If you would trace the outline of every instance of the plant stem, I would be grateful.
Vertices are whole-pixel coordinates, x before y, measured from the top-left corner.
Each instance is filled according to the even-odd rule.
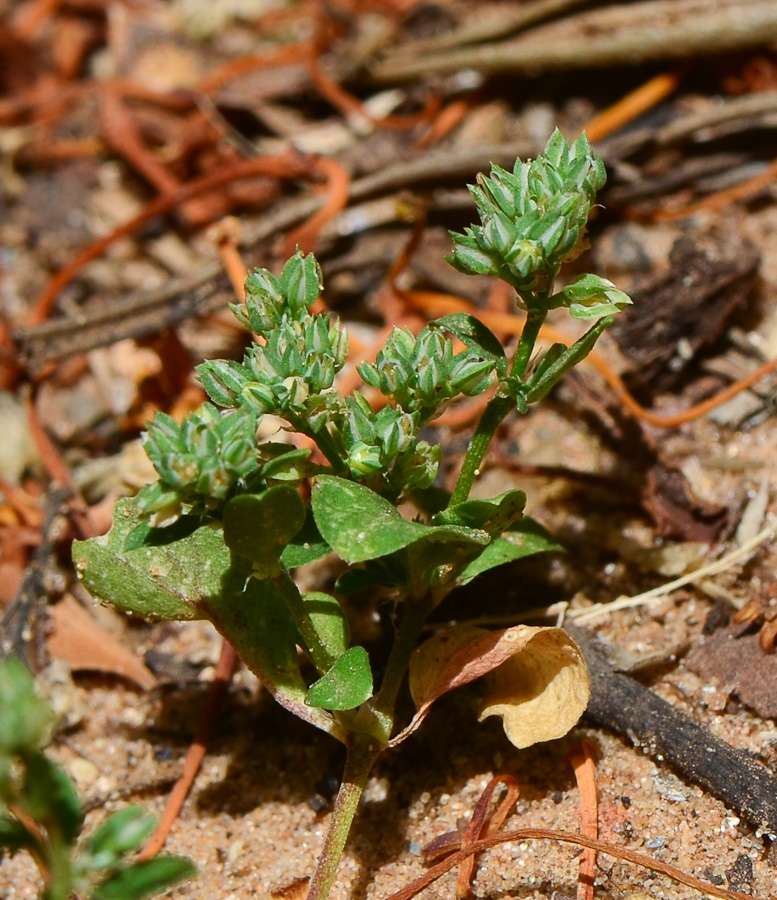
[[[547,311],[531,307],[524,323],[519,343],[514,356],[510,374],[510,378],[514,380],[523,380],[540,330],[547,316]]]
[[[295,620],[305,643],[305,648],[309,653],[312,661],[321,676],[329,670],[336,660],[326,649],[320,641],[308,611],[305,607],[303,599],[296,584],[287,571],[283,570],[277,577],[273,579]]]
[[[375,761],[383,746],[372,736],[366,733],[356,732],[352,737],[348,750],[343,779],[337,795],[325,840],[308,892],[307,900],[326,900],[332,887],[353,819],[370,772]]]
[[[373,700],[362,708],[362,713],[371,713],[383,736],[383,741],[374,732],[354,731],[349,744],[343,780],[336,799],[324,845],[307,896],[307,900],[326,900],[334,880],[356,810],[374,762],[383,750],[393,728],[395,707],[397,695],[408,669],[409,660],[430,610],[432,598],[428,596],[420,600],[408,600],[405,604],[405,613],[397,630],[380,690]]]
[[[479,422],[477,428],[469,445],[454,490],[450,499],[449,506],[453,506],[466,500],[468,496],[491,441],[499,426],[510,411],[515,408],[515,402],[511,399],[497,394],[487,405]]]
[[[432,597],[428,593],[424,598],[416,599],[408,598],[404,604],[404,614],[397,630],[392,646],[379,692],[368,704],[371,711],[380,724],[383,738],[386,742],[390,739],[394,724],[394,718],[397,695],[408,670],[410,657],[417,644],[424,625],[432,607]]]
[[[465,501],[468,497],[482,461],[499,426],[510,411],[515,408],[515,401],[497,392],[484,411],[468,449],[449,503],[452,506]],[[509,377],[513,381],[522,381],[532,355],[539,331],[545,320],[547,312],[534,308],[528,313],[513,360]]]

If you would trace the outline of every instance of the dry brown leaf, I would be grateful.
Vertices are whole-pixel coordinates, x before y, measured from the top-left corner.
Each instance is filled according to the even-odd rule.
[[[116,638],[98,624],[92,616],[70,595],[65,595],[62,600],[50,608],[53,629],[48,642],[49,650],[54,658],[63,660],[75,670],[92,670],[119,675],[132,681],[146,691],[156,686],[156,678],[137,656],[120,643]]]
[[[564,630],[556,628],[535,628],[535,634],[521,651],[489,675],[489,690],[481,708],[479,720],[495,715],[502,717],[506,735],[512,744],[520,749],[537,743],[562,737],[575,725],[584,712],[589,700],[590,688],[587,670],[581,651]]]
[[[566,632],[558,628],[519,625],[498,631],[489,631],[471,626],[455,626],[441,632],[419,647],[411,659],[409,676],[411,693],[417,709],[411,724],[391,742],[397,744],[418,727],[434,701],[444,693],[488,674],[491,688],[480,713],[480,720],[492,715],[502,716],[508,739],[520,748],[562,736],[577,722],[585,709],[589,693],[588,675],[582,653]]]

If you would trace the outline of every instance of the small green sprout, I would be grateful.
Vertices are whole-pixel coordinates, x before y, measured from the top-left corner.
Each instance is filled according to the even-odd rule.
[[[589,210],[605,179],[604,167],[583,136],[571,143],[556,131],[538,160],[517,161],[512,173],[496,167],[471,188],[482,223],[453,236],[452,264],[464,272],[499,276],[513,286],[528,319],[511,359],[494,334],[472,315],[450,315],[429,323],[418,335],[396,327],[375,359],[357,367],[364,384],[385,395],[383,408],[375,412],[361,392],[343,397],[335,382],[348,357],[348,336],[342,324],[311,310],[322,288],[321,270],[313,255],[294,254],[278,277],[258,269],[246,279],[246,304],[232,307],[237,319],[257,336],[241,361],[212,359],[197,368],[210,401],[181,424],[160,413],[147,429],[146,450],[160,478],[133,499],[119,501],[109,535],[75,545],[76,567],[94,596],[148,619],[208,618],[284,707],[347,745],[346,773],[308,898],[326,900],[366,780],[378,754],[411,734],[440,694],[489,672],[498,700],[487,696],[480,716],[501,715],[509,738],[519,747],[562,736],[576,723],[587,703],[588,681],[580,650],[561,629],[515,626],[502,632],[453,629],[424,643],[419,640],[427,617],[452,591],[497,566],[561,547],[536,523],[524,516],[525,494],[515,489],[489,500],[470,500],[470,492],[495,431],[511,411],[525,412],[584,357],[629,298],[603,278],[587,274],[555,292],[555,281],[563,262],[582,252]],[[443,451],[422,437],[424,429],[450,402],[489,390],[495,390],[474,433],[452,494],[434,487]],[[368,651],[350,642],[346,595],[369,588],[391,596],[398,610],[392,648],[380,681],[376,681]],[[539,330],[550,310],[565,307],[573,317],[595,321],[573,345],[555,344],[536,365],[530,366]],[[337,555],[345,567],[332,592],[299,592],[292,570],[329,554]],[[317,447],[318,453],[258,438],[258,425],[264,415],[278,416]],[[396,699],[407,677],[417,712],[410,723],[397,722]],[[409,503],[416,511],[409,518],[401,513]]]
[[[49,759],[44,751],[49,739],[54,717],[50,706],[36,694],[32,677],[24,664],[12,657],[0,660],[0,856],[26,850],[40,869],[43,883],[39,900],[68,900],[75,894],[95,900],[137,900],[157,894],[183,879],[191,878],[197,872],[189,860],[171,855],[134,863],[127,860],[128,855],[139,848],[155,828],[155,820],[137,806],[127,807],[111,815],[87,835],[82,836],[83,812],[74,785],[63,769]]]

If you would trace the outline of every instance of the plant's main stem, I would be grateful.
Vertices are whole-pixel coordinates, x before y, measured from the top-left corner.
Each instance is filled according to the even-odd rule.
[[[449,506],[454,506],[465,501],[468,497],[475,479],[479,473],[479,469],[494,435],[502,422],[511,410],[515,408],[514,400],[497,394],[488,404],[485,409],[470,443],[452,495],[449,502]]]
[[[497,392],[484,411],[468,449],[448,506],[453,506],[467,499],[489,446],[497,430],[507,415],[516,405],[512,399]],[[513,360],[509,377],[513,381],[522,381],[524,377],[541,327],[545,320],[547,313],[542,310],[531,309],[527,316]]]
[[[307,900],[326,900],[330,892],[355,814],[370,772],[377,757],[383,749],[382,745],[373,737],[365,733],[353,733],[348,750],[343,779],[336,798],[329,826],[321,853],[308,891]]]
[[[431,598],[427,597],[420,601],[408,601],[392,647],[380,691],[368,705],[384,736],[382,741],[377,735],[362,731],[353,731],[348,748],[343,779],[335,802],[326,837],[308,893],[307,900],[327,900],[359,802],[374,762],[383,750],[393,728],[396,698],[408,668],[409,660],[430,610]]]

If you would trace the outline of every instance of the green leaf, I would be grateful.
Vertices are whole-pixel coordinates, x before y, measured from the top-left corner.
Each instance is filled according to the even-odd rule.
[[[22,661],[16,658],[11,657],[0,660],[0,755],[5,754],[12,756],[36,751],[47,742],[55,716],[48,703],[36,694],[32,675]]]
[[[493,537],[502,533],[522,517],[526,501],[525,492],[518,490],[512,490],[490,500],[468,500],[437,513],[433,518],[434,524],[460,525],[484,530]]]
[[[135,863],[110,876],[95,888],[91,895],[91,900],[139,900],[162,892],[177,882],[194,877],[197,871],[193,863],[188,859],[172,856],[164,856]]]
[[[277,485],[259,494],[245,494],[235,497],[225,505],[223,521],[225,542],[232,552],[251,560],[257,573],[264,577],[272,577],[279,572],[281,554],[290,541],[301,529],[305,521],[306,512],[304,503],[296,489],[287,485]]]
[[[283,565],[288,569],[292,569],[320,559],[332,552],[332,547],[321,537],[313,517],[312,510],[308,508],[305,522],[302,528],[284,549],[281,558]]]
[[[614,283],[602,277],[592,274],[584,274],[575,278],[573,282],[565,287],[555,295],[553,299],[559,298],[564,305],[569,307],[570,314],[575,318],[582,319],[597,318],[616,314],[624,307],[633,303],[626,293],[616,288]]]
[[[495,335],[479,320],[471,314],[459,313],[445,316],[431,322],[429,328],[441,327],[455,336],[467,347],[482,355],[486,359],[491,360],[500,376],[505,374],[507,367],[507,360],[504,349]]]
[[[74,843],[81,829],[83,818],[81,805],[74,784],[64,770],[41,753],[35,753],[28,756],[25,761],[26,765],[23,809],[38,822],[44,824],[50,832],[54,826],[59,830],[67,843]]]
[[[368,561],[363,568],[348,568],[336,581],[335,588],[339,593],[348,594],[370,587],[378,586],[393,587],[405,584],[407,580],[407,574],[406,567],[399,564],[398,556],[393,556],[382,559]]]
[[[510,528],[504,535],[493,540],[476,559],[471,562],[458,574],[455,582],[459,585],[465,585],[484,572],[501,565],[543,552],[563,552],[564,548],[537,522],[525,516]]]
[[[358,646],[351,648],[338,658],[330,670],[309,688],[306,700],[308,705],[330,710],[349,710],[357,707],[372,696],[373,683],[368,654],[364,648]]]
[[[526,401],[531,403],[542,399],[555,385],[563,375],[588,355],[593,348],[599,336],[613,321],[612,317],[606,317],[601,319],[564,352],[559,353],[549,365],[541,366],[528,385],[519,387]]]
[[[307,687],[300,673],[297,648],[300,638],[296,624],[276,584],[252,577],[252,564],[248,559],[232,555],[216,523],[205,524],[190,535],[172,544],[125,549],[125,539],[142,521],[134,501],[124,499],[117,504],[113,527],[106,536],[75,544],[74,551],[76,566],[87,587],[95,596],[119,608],[148,618],[179,619],[206,618],[212,621],[221,634],[231,642],[243,660],[283,706],[325,731],[336,733],[331,717],[305,706],[304,699]]]
[[[140,805],[129,806],[110,815],[90,834],[85,843],[84,851],[79,859],[80,866],[93,871],[114,867],[124,854],[139,847],[154,830],[156,823],[155,817],[148,815]]]
[[[19,850],[24,849],[35,848],[37,845],[34,839],[23,825],[17,821],[0,815],[0,862],[2,860],[4,852],[8,852],[13,853]]]
[[[113,526],[106,535],[73,544],[73,557],[77,573],[93,596],[124,611],[149,619],[180,620],[206,618],[207,600],[221,591],[221,580],[231,563],[230,553],[224,542],[220,527],[211,522],[204,524],[192,533],[173,542],[162,544],[147,544],[130,537],[137,528],[147,525],[134,499],[122,499],[115,505]]]
[[[303,595],[303,604],[310,618],[319,641],[327,653],[334,659],[341,657],[347,650],[349,639],[349,631],[346,615],[336,598],[323,592],[310,592]]]
[[[236,557],[236,564],[224,575],[221,595],[208,600],[209,617],[219,632],[231,642],[240,657],[282,705],[301,718],[341,739],[332,717],[305,705],[307,685],[302,676],[297,645],[303,643],[298,627],[281,590],[282,579],[263,579],[251,577],[251,564],[245,559],[245,567],[237,564],[240,558]]]
[[[333,476],[319,476],[312,495],[313,512],[320,532],[324,538],[343,560],[349,563],[361,562],[390,554],[421,540],[428,539],[435,541],[485,545],[490,541],[489,535],[482,530],[453,525],[429,526],[404,519],[390,502],[362,485]]]

